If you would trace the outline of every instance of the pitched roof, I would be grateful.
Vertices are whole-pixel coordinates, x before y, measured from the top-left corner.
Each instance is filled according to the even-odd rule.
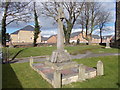
[[[45,37],[41,36],[41,40],[43,41],[47,41],[48,39],[48,37]]]
[[[48,39],[52,37],[53,36],[57,36],[57,34],[53,35],[51,35]]]
[[[10,34],[18,34],[19,30],[16,31]]]
[[[34,27],[30,25],[26,26],[23,28],[19,30],[31,31],[34,31]]]
[[[75,32],[71,34],[70,37],[72,38],[79,35],[81,32]]]
[[[102,36],[105,37],[110,37],[114,35],[105,35],[107,36]]]
[[[103,39],[107,39],[108,38],[113,37],[113,35],[105,35],[107,36],[102,36]]]
[[[100,39],[101,38],[97,35],[92,35],[92,38],[96,39]]]
[[[12,33],[10,34],[18,34],[18,33],[20,30],[25,31],[34,31],[34,27],[30,25],[28,25],[24,27],[23,28]]]

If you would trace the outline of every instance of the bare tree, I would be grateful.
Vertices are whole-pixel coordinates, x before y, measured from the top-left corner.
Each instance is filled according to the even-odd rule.
[[[106,25],[107,24],[111,21],[110,16],[110,12],[108,11],[103,10],[105,11],[103,11],[102,9],[99,15],[98,22],[98,27],[100,30],[100,36],[101,40],[100,43],[102,43],[102,33],[105,29],[104,28]]]
[[[63,2],[63,4],[62,2],[63,6],[65,17],[63,28],[65,37],[65,40],[66,44],[69,44],[70,36],[72,29],[75,24],[75,23],[77,20],[77,19],[81,13],[84,3],[85,2]],[[55,19],[58,14],[58,9],[59,3],[57,2],[50,2],[48,3],[42,3],[43,7],[43,14],[50,17],[54,18],[55,21],[57,19]]]
[[[101,9],[101,5],[103,5],[97,2],[85,2],[83,11],[82,12],[82,13],[79,18],[80,18],[79,22],[78,22],[80,25],[82,29],[82,33],[84,31],[85,28],[85,36],[83,36],[83,33],[82,35],[84,39],[86,39],[88,42],[88,44],[91,44],[92,38],[92,34],[95,29],[96,31],[96,29],[98,26],[97,27],[98,23],[98,17]]]
[[[30,14],[27,10],[28,9],[26,9],[28,4],[30,3],[26,2],[11,2],[10,0],[6,0],[6,2],[2,2],[1,9],[0,7],[1,13],[2,14],[3,13],[1,25],[2,25],[1,32],[2,30],[2,46],[5,47],[6,45],[6,29],[7,25],[11,24],[13,22],[18,21],[16,22],[21,21],[25,21],[26,23],[29,19],[27,18],[30,18],[31,15]]]

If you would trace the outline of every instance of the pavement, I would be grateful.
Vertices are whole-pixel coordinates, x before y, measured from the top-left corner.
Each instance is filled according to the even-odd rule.
[[[106,56],[112,56],[110,55],[116,56],[120,55],[120,53],[106,53],[96,54],[89,52],[85,53],[87,54],[83,54],[71,55],[71,59],[77,59],[86,58],[93,57]],[[25,57],[27,58],[17,58],[13,60],[10,61],[10,63],[20,63],[29,62],[30,57]],[[33,56],[34,62],[44,62],[45,61],[47,56],[35,56],[34,58]]]

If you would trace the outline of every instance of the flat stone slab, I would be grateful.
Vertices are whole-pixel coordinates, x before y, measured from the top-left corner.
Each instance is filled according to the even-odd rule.
[[[50,66],[47,65],[43,63],[36,63],[32,64],[33,69],[34,69],[40,74],[42,74],[43,78],[47,80],[51,85],[53,81],[53,79],[54,75],[53,77],[54,73],[55,69],[54,69]],[[69,68],[60,70],[60,72],[62,75],[62,85],[68,84],[72,82],[76,82],[78,80],[78,76],[79,70],[78,72],[78,67],[71,67],[73,68]],[[96,69],[91,67],[85,66],[85,70],[86,68],[85,73],[86,79],[95,77],[96,75]]]
[[[45,65],[51,67],[52,69],[63,70],[64,70],[69,68],[78,67],[78,64],[77,63],[72,61],[60,63],[54,63],[47,61],[45,61]]]

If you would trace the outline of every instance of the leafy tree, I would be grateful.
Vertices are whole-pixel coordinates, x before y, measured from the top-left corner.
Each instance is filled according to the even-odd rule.
[[[38,20],[38,18],[35,6],[36,2],[34,2],[34,19],[35,23],[34,34],[34,40],[33,45],[35,48],[37,40],[37,38],[40,36],[38,36],[40,32],[40,28]]]

